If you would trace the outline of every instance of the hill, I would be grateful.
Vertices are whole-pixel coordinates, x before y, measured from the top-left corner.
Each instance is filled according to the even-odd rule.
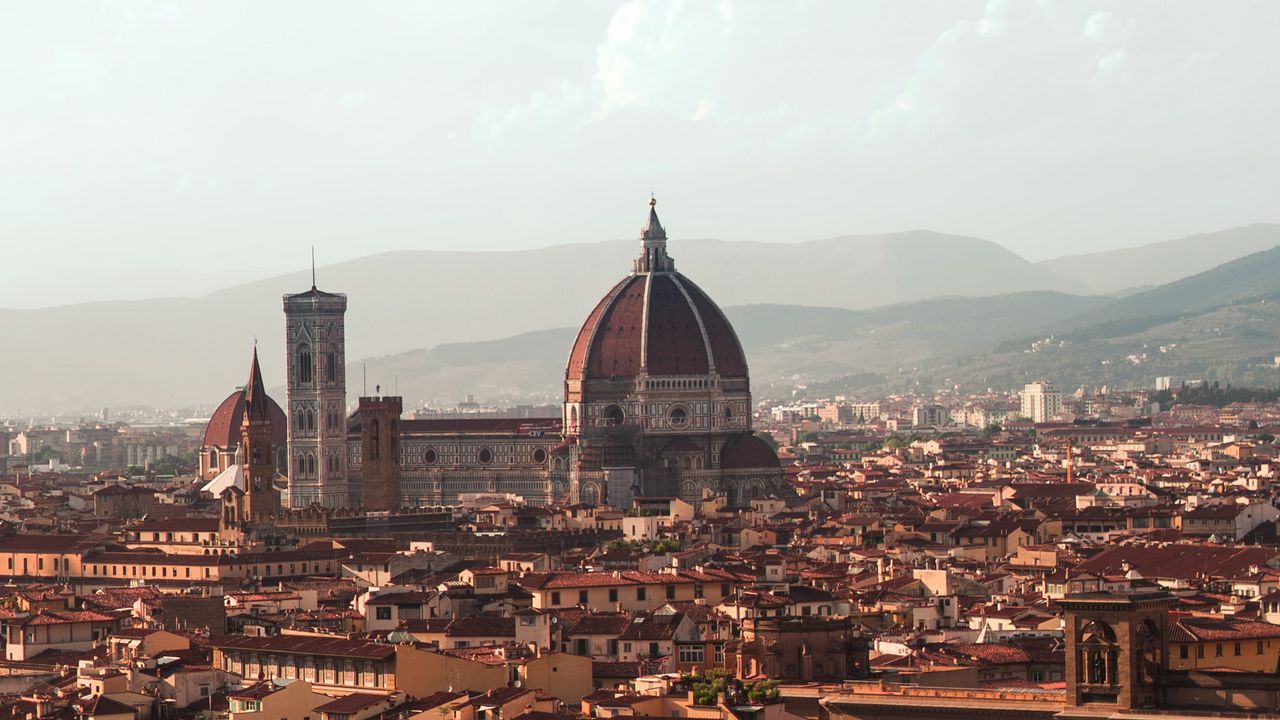
[[[243,380],[249,350],[257,337],[267,382],[280,383],[283,377],[283,322],[281,294],[307,289],[311,278],[304,272],[244,284],[197,298],[93,303],[35,310],[0,310],[0,325],[18,352],[6,352],[0,375],[1,415],[126,405],[212,405]],[[400,252],[375,255],[319,269],[321,288],[350,295],[347,323],[348,360],[388,355],[447,343],[489,341],[547,328],[577,326],[611,285],[629,270],[637,241],[616,241],[509,252]],[[674,239],[670,245],[678,266],[725,306],[748,302],[819,305],[855,309],[936,297],[1060,287],[1066,281],[986,240],[919,231],[892,235],[852,236],[803,243],[759,243]]]
[[[997,344],[987,352],[941,359],[871,386],[861,377],[836,378],[814,389],[818,392],[853,386],[882,393],[920,387],[932,389],[957,385],[965,389],[1010,388],[1040,378],[1048,378],[1063,388],[1112,386],[1149,387],[1157,376],[1172,376],[1262,387],[1280,386],[1280,371],[1274,360],[1280,353],[1280,291],[1272,280],[1280,270],[1280,247],[1244,257],[1192,276],[1123,298],[1075,316],[1044,323],[1035,334]]]
[[[773,391],[788,392],[793,385],[857,372],[861,382],[874,384],[905,366],[983,350],[996,343],[1027,333],[1041,324],[1077,315],[1104,304],[1107,300],[1045,292],[1030,292],[983,298],[952,298],[860,311],[832,308],[761,304],[725,308],[747,353],[757,394]],[[566,358],[577,328],[566,327],[488,342],[449,344],[364,361],[350,366],[347,377],[355,378],[367,370],[370,381],[397,388],[409,407],[427,403],[446,406],[470,392],[487,401],[502,404],[559,402]]]
[[[1255,224],[1247,226],[1112,251],[1062,257],[1040,262],[1039,266],[1072,281],[1078,292],[1105,294],[1121,292],[1134,287],[1157,286],[1199,273],[1229,261],[1280,245],[1280,224]]]

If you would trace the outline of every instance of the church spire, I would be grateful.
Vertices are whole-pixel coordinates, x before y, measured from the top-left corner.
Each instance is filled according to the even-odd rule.
[[[656,213],[656,199],[651,195],[649,203],[650,208],[647,220],[642,230],[642,254],[635,262],[635,272],[639,273],[656,272],[669,272],[674,270],[674,263],[666,251],[666,233]]]
[[[245,415],[250,422],[257,421],[270,421],[269,400],[266,393],[258,359],[257,349],[255,343],[249,380],[245,388]]]

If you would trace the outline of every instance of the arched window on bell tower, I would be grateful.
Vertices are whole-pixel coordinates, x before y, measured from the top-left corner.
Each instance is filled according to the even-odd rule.
[[[311,348],[307,345],[303,344],[298,347],[298,382],[304,384],[308,384],[312,382],[313,378],[314,363]]]
[[[1118,681],[1118,647],[1114,630],[1108,624],[1095,620],[1086,625],[1081,631],[1078,643],[1078,654],[1077,661],[1081,669],[1085,684],[1106,693],[1114,688]]]

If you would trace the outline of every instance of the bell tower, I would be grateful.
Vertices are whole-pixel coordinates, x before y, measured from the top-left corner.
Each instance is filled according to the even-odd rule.
[[[241,426],[241,448],[245,483],[242,515],[244,522],[260,522],[280,511],[280,495],[274,484],[274,477],[276,473],[272,443],[272,424],[268,397],[266,393],[255,348],[252,361],[250,378],[245,390],[245,408]]]
[[[1066,646],[1066,717],[1074,711],[1123,711],[1156,706],[1159,702],[1158,691],[1159,679],[1166,663],[1167,641],[1167,615],[1177,600],[1163,589],[1138,591],[1085,593],[1067,596],[1059,601],[1064,610]]]
[[[271,518],[279,512],[281,507],[280,494],[273,483],[276,473],[272,437],[271,401],[266,393],[255,346],[248,382],[245,386],[243,412],[240,419],[240,440],[235,453],[235,461],[242,474],[236,484],[224,490],[221,496],[222,507],[219,529],[221,539],[241,544],[262,540],[271,536]]]
[[[345,314],[347,299],[346,295],[320,291],[315,287],[313,275],[313,286],[307,292],[284,295],[283,300],[286,324],[289,504],[296,508],[318,504],[324,507],[339,508],[348,507],[346,425],[345,348]]]

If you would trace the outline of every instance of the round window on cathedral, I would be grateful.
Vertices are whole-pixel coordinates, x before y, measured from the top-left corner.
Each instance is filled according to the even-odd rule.
[[[492,462],[493,456],[492,451],[488,448],[482,448],[479,453],[479,462],[483,464],[488,464]]]
[[[688,426],[689,422],[688,410],[683,407],[678,406],[670,410],[669,417],[671,426],[677,428],[683,428]]]
[[[427,449],[424,455],[424,460],[426,464],[430,465],[436,463],[438,458],[436,451],[433,449]]]
[[[606,425],[617,426],[622,425],[625,420],[625,415],[621,407],[617,405],[609,405],[605,410],[603,415]]]
[[[547,454],[545,450],[540,448],[534,450],[533,457],[534,463],[541,464],[545,463],[547,458]]]

